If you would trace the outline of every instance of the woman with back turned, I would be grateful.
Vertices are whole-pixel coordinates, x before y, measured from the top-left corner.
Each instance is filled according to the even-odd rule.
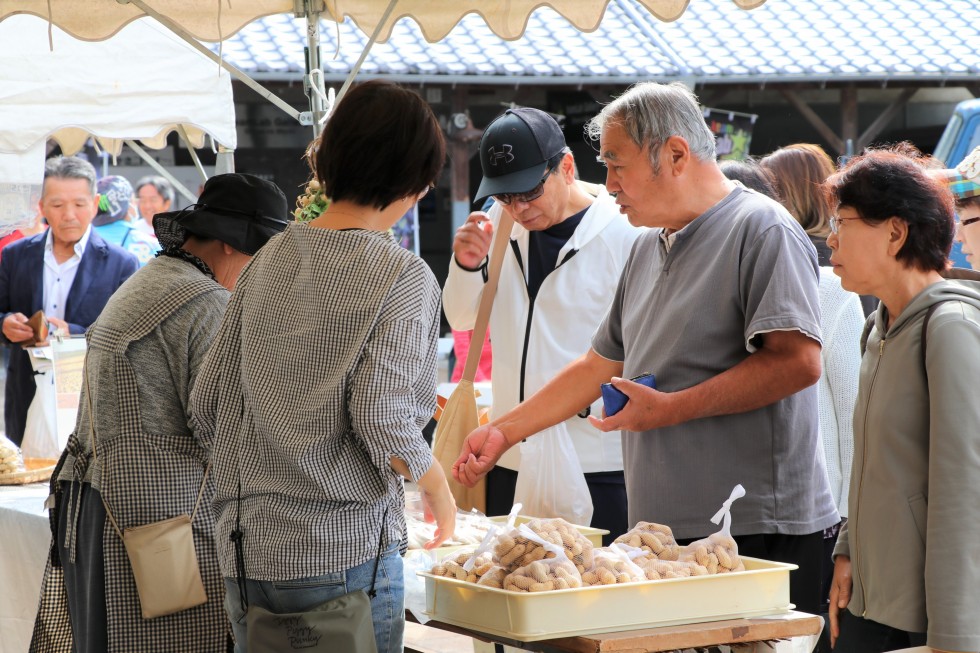
[[[430,189],[444,166],[445,144],[436,116],[417,94],[386,82],[372,81],[353,88],[338,105],[307,156],[330,205],[310,223],[295,223],[266,247],[241,276],[213,351],[206,362],[193,396],[202,430],[212,438],[217,547],[227,592],[225,602],[240,653],[246,648],[246,611],[259,607],[275,614],[308,611],[336,597],[373,586],[376,594],[370,601],[378,652],[401,652],[404,627],[404,586],[401,553],[406,543],[403,478],[418,482],[427,513],[438,525],[432,547],[453,535],[456,508],[445,478],[420,432],[435,411],[440,287],[425,262],[397,244],[387,230]]]

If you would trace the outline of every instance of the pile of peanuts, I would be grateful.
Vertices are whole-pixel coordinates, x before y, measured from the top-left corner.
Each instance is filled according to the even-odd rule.
[[[518,569],[504,578],[503,589],[521,592],[537,592],[577,588],[582,586],[582,578],[575,566],[567,560],[557,559],[546,561],[536,561]]]
[[[677,544],[669,527],[654,523],[642,522],[614,541],[645,551],[641,556],[632,551],[626,555],[632,559],[632,564],[625,559],[623,550],[595,548],[588,539],[572,525],[561,519],[533,519],[526,525],[545,542],[564,548],[566,559],[515,529],[498,536],[493,542],[492,556],[490,552],[479,555],[469,572],[462,567],[473,555],[472,551],[460,553],[453,557],[444,559],[432,568],[431,573],[491,587],[521,592],[535,592],[719,574],[745,570],[735,540],[719,532],[683,548]]]
[[[657,580],[709,575],[709,572],[707,568],[694,562],[676,561],[670,561],[654,559],[650,559],[642,566],[647,580]]]
[[[571,524],[560,519],[535,519],[528,522],[527,526],[542,539],[552,544],[563,547],[568,557],[580,573],[592,568],[594,564],[592,542]],[[547,551],[538,543],[527,539],[518,532],[509,532],[498,537],[494,547],[494,561],[512,571],[536,561],[553,558],[555,554]]]
[[[479,585],[501,589],[503,588],[505,579],[509,573],[506,568],[498,565],[494,565],[475,582]]]
[[[730,537],[716,532],[707,538],[691,543],[686,550],[683,560],[692,561],[705,567],[709,574],[726,573],[737,571],[744,571],[745,567],[738,555],[736,542]]]
[[[668,526],[654,523],[641,521],[632,529],[620,537],[616,538],[615,542],[624,544],[649,551],[654,557],[660,560],[675,561],[679,559],[680,549],[674,538],[671,530]]]
[[[643,576],[637,576],[636,565],[631,566],[623,559],[614,555],[603,555],[606,549],[598,549],[595,553],[595,567],[581,574],[584,586],[608,585],[629,583],[644,580]]]
[[[472,551],[460,553],[452,557],[447,557],[432,567],[431,571],[433,575],[449,577],[474,583],[478,582],[482,576],[491,570],[494,566],[489,554],[482,554],[476,558],[475,563],[469,572],[462,567],[473,555]]]

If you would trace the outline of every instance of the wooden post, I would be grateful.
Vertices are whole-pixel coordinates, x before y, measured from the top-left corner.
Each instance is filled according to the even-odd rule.
[[[782,95],[820,134],[824,139],[833,149],[838,156],[844,153],[844,145],[842,139],[794,92],[790,90],[780,89]]]
[[[855,154],[863,151],[871,142],[906,105],[913,95],[917,92],[918,88],[905,88],[901,93],[897,99],[893,101],[885,111],[881,113],[865,131],[860,136],[855,146]]]
[[[856,154],[860,151],[858,149],[858,111],[857,88],[853,84],[849,84],[841,89],[841,139],[843,142],[843,149],[842,154]],[[847,146],[849,141],[854,149],[855,148],[853,152],[847,152]]]
[[[450,181],[452,204],[452,223],[451,228],[453,233],[465,222],[470,212],[469,179],[469,150],[472,144],[456,139],[450,139],[451,173]],[[458,85],[452,90],[451,109],[452,115],[465,113],[468,87]]]

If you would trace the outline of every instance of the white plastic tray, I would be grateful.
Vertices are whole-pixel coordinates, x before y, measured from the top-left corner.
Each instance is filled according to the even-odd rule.
[[[434,620],[497,636],[525,642],[563,637],[785,613],[794,607],[789,600],[789,573],[796,565],[773,562],[742,556],[747,571],[734,573],[537,593],[522,593],[481,586],[420,571],[426,586],[426,613]]]

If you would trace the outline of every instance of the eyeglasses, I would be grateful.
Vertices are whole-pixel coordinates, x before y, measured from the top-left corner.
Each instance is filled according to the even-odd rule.
[[[830,218],[829,223],[831,233],[836,234],[839,232],[840,227],[841,223],[847,220],[859,220],[863,218],[857,217],[843,218],[838,216],[834,216]]]
[[[549,176],[558,169],[556,165],[555,167],[546,169],[544,176],[538,184],[529,191],[521,193],[509,193],[493,195],[494,200],[504,205],[509,205],[514,202],[522,202],[526,203],[531,202],[541,197],[544,192],[544,186]]]

